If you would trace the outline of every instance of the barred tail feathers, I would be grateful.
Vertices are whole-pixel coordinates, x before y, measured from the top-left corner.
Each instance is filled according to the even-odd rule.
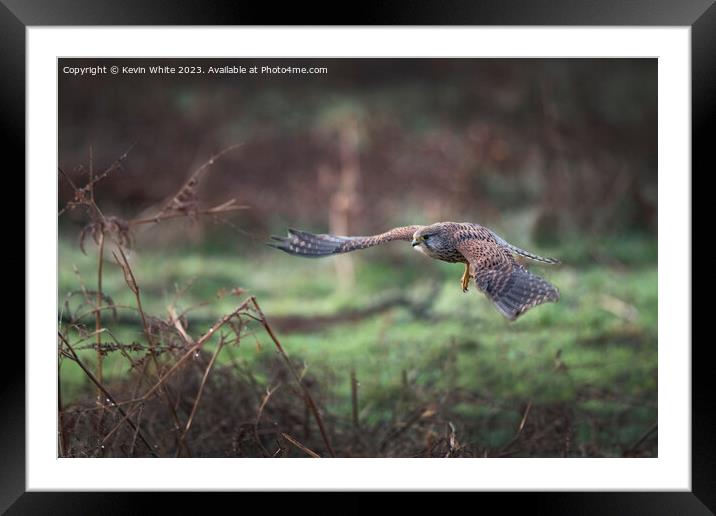
[[[501,288],[495,289],[487,294],[501,313],[510,320],[514,320],[530,308],[546,302],[558,302],[560,295],[558,289],[544,279],[530,272],[522,267],[516,267],[512,270],[509,280],[500,285]]]

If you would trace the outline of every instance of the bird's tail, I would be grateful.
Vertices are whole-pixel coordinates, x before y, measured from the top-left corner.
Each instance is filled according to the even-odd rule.
[[[512,321],[530,308],[546,302],[558,302],[560,295],[558,289],[544,279],[530,272],[522,267],[514,267],[510,277],[498,290],[487,293],[500,312],[507,318]]]

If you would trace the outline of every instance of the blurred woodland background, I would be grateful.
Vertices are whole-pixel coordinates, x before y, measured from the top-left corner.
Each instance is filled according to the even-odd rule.
[[[62,59],[59,76],[59,454],[65,456],[507,456],[657,456],[657,62],[653,59],[316,59],[96,60]],[[452,220],[483,223],[519,247],[563,260],[559,267],[532,266],[561,290],[561,302],[536,308],[508,324],[473,285],[465,295],[458,286],[463,267],[425,259],[401,242],[336,258],[307,261],[264,246],[271,234],[283,235],[288,227],[339,234],[374,235],[395,226]],[[328,68],[323,74],[69,75],[61,67],[98,65],[317,66]],[[198,182],[181,191],[196,170]]]

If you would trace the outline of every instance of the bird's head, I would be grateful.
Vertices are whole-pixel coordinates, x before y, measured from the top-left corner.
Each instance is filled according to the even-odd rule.
[[[440,248],[442,244],[442,235],[438,227],[434,225],[424,227],[415,232],[411,244],[418,251],[424,252]]]

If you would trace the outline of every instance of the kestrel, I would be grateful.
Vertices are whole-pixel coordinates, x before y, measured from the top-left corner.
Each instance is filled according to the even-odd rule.
[[[513,321],[528,309],[545,302],[557,302],[560,296],[558,289],[542,278],[530,272],[514,258],[515,254],[543,263],[558,264],[558,260],[539,256],[510,244],[491,230],[478,224],[469,223],[441,222],[430,225],[398,227],[374,236],[340,236],[328,234],[317,234],[291,229],[287,237],[271,236],[278,243],[269,245],[293,255],[307,257],[323,257],[367,248],[396,240],[411,241],[413,248],[434,259],[452,263],[465,263],[465,268],[461,280],[462,292],[467,292],[470,279],[474,279],[476,285],[506,318]]]

